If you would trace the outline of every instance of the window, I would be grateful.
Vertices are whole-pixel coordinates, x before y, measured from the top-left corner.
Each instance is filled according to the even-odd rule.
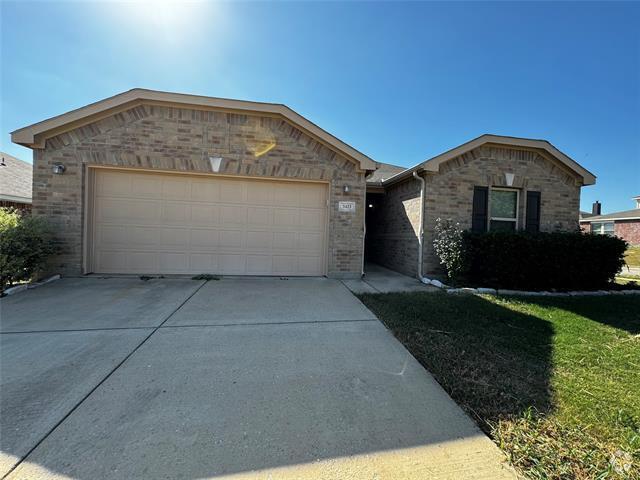
[[[612,236],[614,235],[614,222],[595,222],[591,224],[591,230],[593,233]]]
[[[517,226],[518,198],[518,190],[502,189],[495,188],[490,190],[489,203],[490,216],[489,225],[489,230],[496,231],[515,231]]]

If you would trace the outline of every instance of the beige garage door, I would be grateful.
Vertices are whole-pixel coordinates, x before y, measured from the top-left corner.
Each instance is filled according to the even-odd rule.
[[[325,271],[327,208],[327,185],[322,184],[147,173],[138,173],[101,169],[95,171],[90,270],[97,273],[134,273],[138,274],[203,273],[245,275],[323,275]]]

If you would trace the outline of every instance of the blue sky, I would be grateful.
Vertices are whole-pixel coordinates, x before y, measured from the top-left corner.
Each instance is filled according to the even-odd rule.
[[[630,197],[640,192],[640,3],[314,3],[80,2],[30,1],[10,2],[1,0],[1,150],[30,161],[31,151],[10,143],[10,131],[134,87],[139,87],[214,96],[284,103],[376,160],[410,166],[486,132],[490,133],[547,139],[598,176],[597,185],[582,189],[582,207],[587,210],[596,198],[603,202],[604,212],[633,208]]]

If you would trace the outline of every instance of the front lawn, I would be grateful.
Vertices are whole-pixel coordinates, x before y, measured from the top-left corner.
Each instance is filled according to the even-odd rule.
[[[436,293],[403,293],[397,294],[361,295],[361,299],[432,374],[446,390],[505,452],[514,466],[529,479],[573,479],[640,478],[640,296],[503,298],[488,296],[454,296]]]
[[[640,267],[640,246],[629,246],[625,253],[625,261],[628,266],[633,267]]]

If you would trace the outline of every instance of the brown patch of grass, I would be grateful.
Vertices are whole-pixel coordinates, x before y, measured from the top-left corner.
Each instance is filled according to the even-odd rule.
[[[361,299],[428,370],[452,397],[505,452],[514,466],[526,477],[534,479],[640,479],[640,321],[640,297],[509,298],[446,295],[434,293],[411,293],[407,294],[362,295]]]

